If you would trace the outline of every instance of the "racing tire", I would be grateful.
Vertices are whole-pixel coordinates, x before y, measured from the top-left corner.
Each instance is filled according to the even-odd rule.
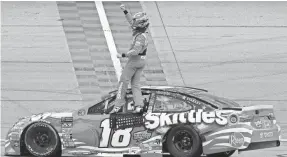
[[[26,147],[26,148],[30,154],[39,157],[60,157],[61,155],[61,145],[59,137],[57,133],[53,127],[49,124],[44,122],[37,122],[28,127],[28,128],[24,136],[24,143]]]
[[[207,155],[207,157],[229,157],[234,154],[235,150],[231,151],[224,152],[212,154]]]
[[[199,135],[195,129],[193,129],[193,127],[185,125],[180,125],[171,129],[167,136],[166,144],[168,152],[173,156],[176,157],[200,157],[202,153],[202,143]]]

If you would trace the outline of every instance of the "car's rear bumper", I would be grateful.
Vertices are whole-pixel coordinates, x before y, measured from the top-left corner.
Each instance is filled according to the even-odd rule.
[[[281,130],[279,126],[277,125],[276,125],[271,129],[254,130],[251,126],[247,125],[242,125],[238,128],[230,128],[222,129],[218,131],[214,131],[205,135],[206,141],[203,142],[203,150],[204,154],[211,154],[228,151],[235,150],[243,151],[268,148],[281,146],[280,145],[280,134]]]
[[[275,140],[277,141],[271,141],[257,142],[249,144],[249,146],[245,149],[238,150],[241,151],[246,151],[260,149],[264,149],[268,148],[279,147],[280,145],[281,144],[279,140]]]

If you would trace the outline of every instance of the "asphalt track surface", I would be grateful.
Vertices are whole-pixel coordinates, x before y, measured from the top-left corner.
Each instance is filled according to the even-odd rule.
[[[152,26],[151,32],[155,46],[158,52],[160,63],[157,67],[161,67],[165,74],[165,81],[172,85],[189,85],[208,89],[213,93],[233,99],[243,104],[274,104],[275,113],[282,130],[282,137],[287,140],[286,97],[287,78],[286,71],[287,56],[286,49],[287,37],[283,35],[287,32],[286,16],[287,3],[281,2],[263,2],[259,4],[258,2],[235,3],[222,2],[218,3],[190,2],[160,2],[156,3],[146,3],[149,12],[153,14],[151,18]],[[6,2],[2,3],[2,47],[1,70],[2,76],[1,89],[2,93],[1,100],[1,139],[4,139],[7,131],[18,118],[39,112],[57,110],[74,109],[81,105],[81,97],[77,89],[78,83],[74,75],[73,66],[70,55],[57,6],[55,2]],[[282,142],[281,146],[276,148],[245,152],[233,156],[246,157],[287,157],[287,142]],[[5,141],[1,140],[1,157],[3,155]],[[185,55],[188,51],[193,53]],[[148,155],[151,157],[156,155]]]

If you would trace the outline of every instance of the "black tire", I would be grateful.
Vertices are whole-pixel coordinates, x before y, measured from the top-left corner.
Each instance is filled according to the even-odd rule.
[[[53,127],[49,124],[44,122],[37,122],[29,126],[29,127],[25,133],[24,138],[24,142],[27,149],[32,155],[39,157],[60,157],[61,155],[61,146],[58,134],[57,133]]]
[[[233,153],[234,155],[235,150],[231,151],[224,152],[213,154],[207,155],[207,157],[230,157]]]
[[[167,144],[167,149],[172,156],[177,157],[200,157],[202,153],[202,143],[199,135],[196,130],[193,129],[193,127],[185,125],[180,125],[173,128],[172,129],[168,134],[167,137],[166,146]],[[181,146],[178,145],[180,144]]]

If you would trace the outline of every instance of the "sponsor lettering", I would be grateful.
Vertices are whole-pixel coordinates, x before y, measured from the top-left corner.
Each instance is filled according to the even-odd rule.
[[[175,113],[169,113],[171,114],[163,113],[150,113],[146,114],[144,119],[145,121],[145,127],[148,129],[152,130],[158,128],[156,127],[160,127],[172,125],[182,123],[202,123],[202,122],[210,124],[215,122],[220,125],[226,125],[228,122],[227,118],[222,116],[220,111],[216,112],[205,112],[204,113],[202,109],[200,109],[196,111],[194,110],[190,110],[189,112]]]
[[[261,128],[262,128],[262,126],[263,122],[260,120],[256,121],[254,123],[256,127]]]
[[[260,138],[269,138],[274,136],[273,132],[261,132],[260,134]]]
[[[73,125],[73,123],[65,122],[62,123],[62,128],[71,128]]]
[[[48,127],[48,124],[44,123],[36,123],[32,126],[35,127]]]
[[[254,126],[257,128],[262,128],[266,129],[267,128],[271,128],[272,126],[272,124],[270,120],[266,117],[262,117],[254,119],[253,123],[253,127]]]
[[[269,120],[266,118],[264,122],[265,129],[266,128],[271,128],[271,124],[272,125],[270,120]]]
[[[32,145],[27,145],[28,150],[33,154],[37,156],[46,156],[50,154],[54,151],[54,148],[48,147],[50,148],[46,148],[46,151],[41,153],[42,152],[38,152],[34,150],[31,146]]]
[[[73,122],[73,117],[62,117],[61,120],[61,122]]]
[[[73,141],[64,141],[63,144],[64,147],[70,148],[74,148],[76,146]]]
[[[188,103],[192,103],[197,105],[201,105],[201,102],[196,100],[197,99],[186,96],[176,93],[169,92],[163,91],[158,91],[155,93],[166,96],[170,96],[177,99],[180,99]]]
[[[86,112],[84,111],[86,110],[82,109],[78,111],[78,115],[80,116],[84,116]]]
[[[187,100],[185,101],[191,102],[195,104],[200,105],[201,103],[195,99],[188,97],[187,97],[183,100]]]
[[[137,141],[137,142],[141,142],[149,139],[150,137],[151,139],[152,133],[149,132],[145,130],[146,131],[140,131],[133,134],[133,139]]]
[[[243,146],[244,144],[244,137],[242,133],[233,133],[230,137],[230,144],[234,147],[239,148]]]

